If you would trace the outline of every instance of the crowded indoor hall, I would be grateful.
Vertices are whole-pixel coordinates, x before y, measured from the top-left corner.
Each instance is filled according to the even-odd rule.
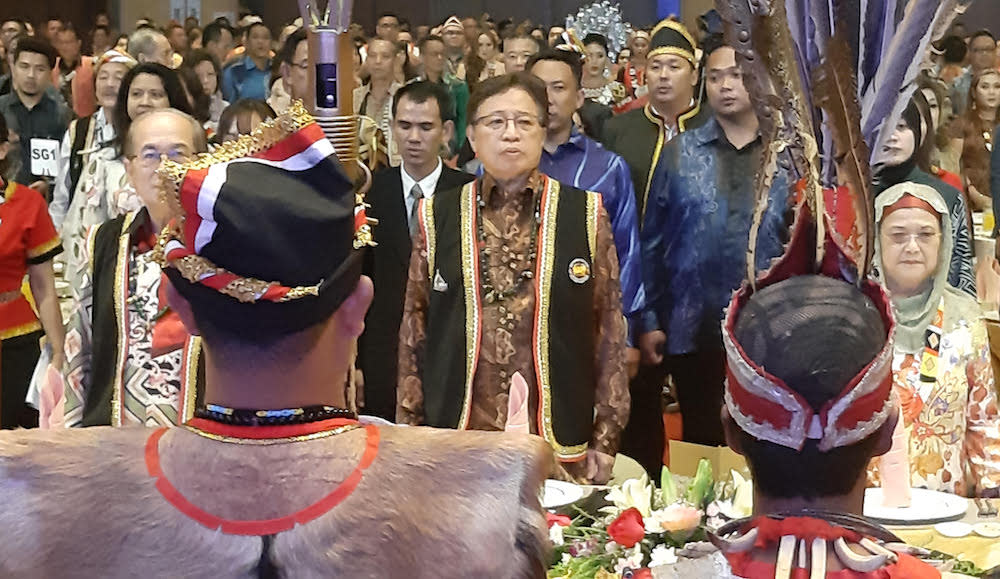
[[[1000,578],[1000,253],[994,209],[1000,198],[1000,3],[993,0],[557,0],[499,2],[346,0],[45,0],[0,5],[0,532],[0,578],[281,577],[636,579],[873,579]]]

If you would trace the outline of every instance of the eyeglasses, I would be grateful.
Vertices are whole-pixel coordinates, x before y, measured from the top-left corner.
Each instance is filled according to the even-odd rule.
[[[898,246],[904,246],[909,244],[911,240],[915,240],[919,246],[926,246],[933,242],[940,234],[936,232],[929,232],[923,231],[918,233],[900,232],[894,232],[887,235],[892,244]]]
[[[491,132],[498,133],[502,133],[506,128],[509,122],[513,122],[516,130],[521,133],[527,133],[533,131],[541,126],[541,120],[539,117],[523,113],[513,114],[495,113],[481,117],[474,120],[473,124],[481,125]]]
[[[308,60],[305,60],[300,63],[290,63],[292,67],[293,66],[305,71],[309,69],[309,64]]]
[[[137,161],[142,167],[147,169],[156,167],[164,160],[169,160],[176,163],[184,163],[190,160],[191,156],[187,151],[175,148],[163,153],[155,149],[145,149],[137,155],[130,156],[129,159]]]

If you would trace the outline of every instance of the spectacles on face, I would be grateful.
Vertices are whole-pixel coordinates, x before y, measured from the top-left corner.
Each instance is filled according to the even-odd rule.
[[[176,163],[184,163],[190,160],[191,156],[187,150],[180,148],[172,148],[162,153],[154,148],[148,148],[143,150],[137,155],[131,155],[128,159],[138,162],[140,166],[146,169],[152,169],[157,167],[165,160],[169,160]]]
[[[480,117],[474,120],[473,124],[480,125],[484,127],[491,132],[496,133],[502,133],[510,122],[514,123],[515,130],[521,133],[528,133],[541,127],[541,120],[539,117],[525,113],[502,113],[498,112]]]
[[[905,232],[892,232],[887,236],[893,245],[900,247],[906,246],[914,239],[920,247],[925,247],[931,244],[940,234],[936,232],[927,231],[915,232],[917,233]]]

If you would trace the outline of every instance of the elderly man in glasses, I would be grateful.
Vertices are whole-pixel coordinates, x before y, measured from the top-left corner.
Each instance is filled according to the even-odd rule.
[[[124,142],[125,165],[128,178],[144,207],[92,229],[86,247],[93,272],[74,306],[66,333],[66,423],[71,426],[124,425],[166,426],[182,423],[185,414],[193,411],[198,373],[198,342],[187,334],[178,316],[166,305],[160,267],[151,257],[156,235],[167,221],[168,210],[161,196],[162,184],[156,172],[164,158],[180,163],[207,149],[204,131],[195,119],[173,108],[148,112],[133,121]]]
[[[621,309],[618,265],[609,220],[600,195],[557,182],[537,171],[549,117],[545,84],[524,72],[484,80],[470,99],[467,136],[484,167],[484,175],[460,189],[444,192],[422,202],[411,261],[400,339],[397,419],[404,423],[477,430],[518,430],[542,436],[552,447],[560,466],[556,475],[582,482],[607,482],[629,410],[629,396],[625,362],[625,324]]]

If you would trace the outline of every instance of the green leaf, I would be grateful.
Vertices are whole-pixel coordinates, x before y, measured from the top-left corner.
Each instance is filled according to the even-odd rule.
[[[664,505],[668,506],[678,500],[678,491],[674,477],[668,468],[665,465],[662,469],[661,478],[661,494]]]

